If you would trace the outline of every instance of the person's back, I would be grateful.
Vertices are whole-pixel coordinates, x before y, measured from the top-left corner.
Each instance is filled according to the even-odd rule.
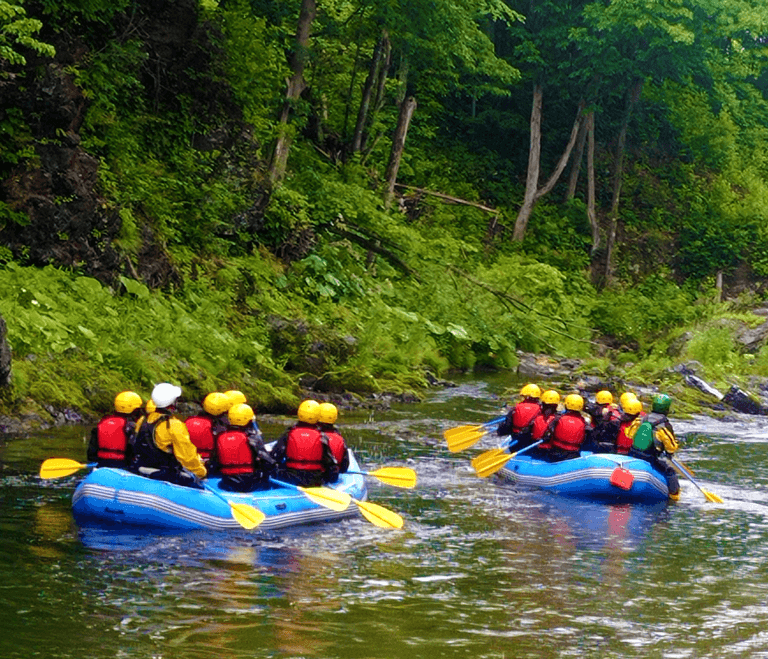
[[[215,446],[215,438],[227,429],[227,425],[224,418],[231,406],[229,399],[225,394],[218,392],[211,392],[203,399],[201,412],[186,419],[185,422],[190,436],[190,440],[195,446],[210,474],[213,466],[211,460]]]
[[[319,408],[318,425],[321,435],[322,441],[327,443],[330,450],[330,456],[333,460],[328,460],[324,472],[324,480],[328,482],[336,482],[340,473],[345,473],[349,467],[349,456],[345,440],[334,425],[338,416],[338,411],[335,405],[328,403],[322,403]]]
[[[149,413],[142,422],[137,434],[135,447],[136,453],[133,463],[133,469],[154,479],[165,480],[183,485],[193,485],[195,481],[194,476],[205,478],[207,471],[195,447],[191,442],[187,428],[183,421],[174,416],[176,402],[181,395],[181,388],[168,383],[160,383],[153,388],[152,399],[157,411]]]
[[[215,449],[215,460],[219,467],[221,475],[221,487],[228,490],[244,492],[267,486],[274,462],[264,447],[260,434],[253,429],[252,425],[255,415],[251,407],[246,404],[238,404],[229,409],[228,416],[228,428],[216,438]]]
[[[522,387],[520,394],[523,398],[509,412],[496,431],[498,436],[511,436],[513,440],[520,444],[530,443],[531,433],[534,421],[541,411],[541,406],[539,401],[541,394],[541,390],[537,385],[530,383]]]
[[[556,417],[557,413],[557,409],[560,402],[560,395],[557,391],[551,390],[547,390],[541,394],[541,412],[534,418],[531,433],[531,443],[543,439],[550,425]],[[519,450],[530,444],[518,441],[515,445],[515,449]]]
[[[141,413],[142,399],[138,394],[132,391],[124,391],[117,394],[114,401],[115,411],[103,417],[92,431],[87,451],[87,458],[89,462],[94,462],[100,467],[126,468],[131,463],[135,437],[135,429],[136,421]]]
[[[670,397],[665,394],[658,394],[653,397],[651,411],[645,418],[634,435],[632,445],[629,451],[629,455],[646,460],[665,475],[670,496],[673,500],[679,498],[679,481],[673,467],[663,458],[665,454],[673,455],[679,447],[671,424],[667,416],[671,403]]]
[[[565,412],[559,415],[551,424],[547,432],[548,441],[541,445],[535,455],[551,462],[555,462],[578,457],[580,449],[585,437],[586,423],[581,413],[584,404],[582,396],[576,394],[569,394],[564,401]]]
[[[639,425],[642,420],[641,415],[643,411],[642,403],[637,398],[626,403],[624,409],[624,414],[622,415],[616,442],[616,453],[623,455],[628,455],[632,447],[635,434]]]
[[[291,482],[301,485],[322,485],[328,451],[323,444],[321,434],[316,426],[319,416],[319,402],[312,400],[305,400],[300,404],[297,415],[299,421],[276,441],[271,453],[280,470],[280,476]]]

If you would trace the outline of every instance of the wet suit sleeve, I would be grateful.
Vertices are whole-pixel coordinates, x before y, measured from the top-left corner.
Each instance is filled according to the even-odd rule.
[[[90,463],[96,462],[98,455],[98,428],[94,427],[91,433],[87,449],[87,461]]]
[[[170,437],[174,455],[180,464],[185,468],[201,478],[203,478],[207,475],[207,471],[197,451],[196,447],[192,443],[186,426],[180,419],[172,418],[166,423]],[[159,424],[162,426],[166,426],[166,424]]]
[[[287,439],[290,431],[286,431],[283,435],[280,436],[273,447],[270,454],[276,465],[282,465],[285,463]]]
[[[505,418],[502,422],[498,427],[496,431],[497,436],[507,436],[512,434],[513,426],[512,421],[515,408],[512,408],[508,413]]]

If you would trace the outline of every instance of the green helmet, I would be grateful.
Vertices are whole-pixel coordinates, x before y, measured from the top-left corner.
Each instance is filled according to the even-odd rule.
[[[671,403],[671,400],[668,395],[664,394],[658,394],[653,397],[652,402],[652,412],[667,414],[669,411]]]

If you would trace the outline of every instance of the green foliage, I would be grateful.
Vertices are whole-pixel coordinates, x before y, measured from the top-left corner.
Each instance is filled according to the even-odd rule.
[[[663,334],[671,327],[684,324],[692,320],[697,312],[692,305],[694,299],[660,273],[649,277],[638,286],[611,289],[604,291],[596,302],[591,314],[591,320],[595,327],[605,335],[613,337],[623,342],[635,343],[647,346],[648,342]]]
[[[42,29],[43,23],[39,20],[27,17],[26,11],[23,6],[23,0],[16,0],[13,4],[4,0],[0,0],[0,62],[6,61],[12,65],[25,65],[27,60],[21,51],[25,48],[32,50],[43,56],[52,57],[56,54],[53,46],[37,39],[35,35]],[[3,77],[8,76],[4,72]]]

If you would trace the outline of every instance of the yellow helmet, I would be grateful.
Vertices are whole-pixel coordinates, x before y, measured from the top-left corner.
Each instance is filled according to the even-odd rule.
[[[622,409],[625,409],[628,402],[633,399],[637,399],[636,394],[632,392],[624,392],[620,397],[620,405]]]
[[[126,414],[130,414],[142,406],[142,398],[136,393],[132,391],[124,391],[117,394],[114,401],[115,410],[119,413]]]
[[[314,400],[309,399],[303,401],[299,406],[297,415],[299,420],[304,423],[313,424],[318,421],[320,410],[320,404]]]
[[[245,426],[252,421],[255,417],[253,410],[250,406],[244,403],[239,403],[231,407],[228,412],[228,419],[230,424],[236,426]]]
[[[566,409],[572,411],[581,411],[584,406],[584,401],[582,397],[578,394],[570,394],[565,398],[564,405]]]
[[[541,389],[535,384],[529,383],[524,386],[520,391],[520,395],[524,397],[537,398],[541,397]]]
[[[545,404],[558,404],[561,398],[559,393],[554,390],[546,390],[541,395],[541,402]]]
[[[213,416],[219,416],[228,410],[231,406],[230,399],[226,394],[219,392],[212,392],[205,396],[202,405],[203,409],[209,414]]]
[[[319,405],[318,421],[319,423],[332,424],[337,420],[338,412],[336,406],[330,403],[323,403]]]
[[[625,413],[629,415],[637,415],[643,412],[643,406],[641,401],[637,398],[633,398],[628,400],[622,408]]]
[[[228,397],[230,406],[233,406],[239,404],[243,404],[247,402],[245,395],[239,390],[229,390],[224,393]]]
[[[613,397],[610,391],[602,390],[596,393],[595,400],[597,404],[604,405],[613,403]]]

